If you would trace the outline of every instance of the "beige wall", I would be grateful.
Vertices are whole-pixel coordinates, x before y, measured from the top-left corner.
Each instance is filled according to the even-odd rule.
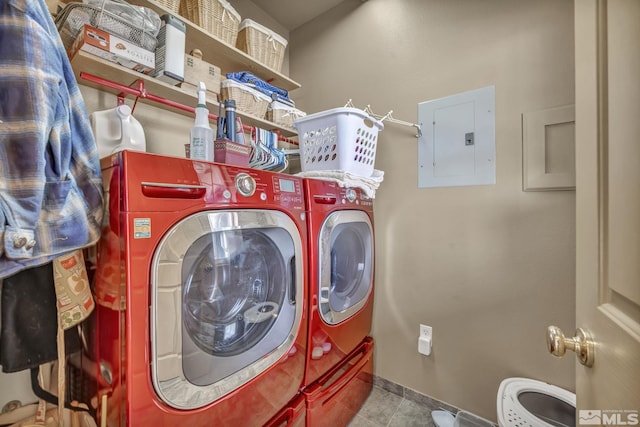
[[[350,0],[290,34],[290,76],[303,85],[291,95],[307,113],[342,106],[350,97],[358,107],[369,105],[380,115],[392,109],[396,118],[413,122],[417,121],[417,103],[494,84],[496,93],[496,139],[497,185],[426,189],[417,188],[417,141],[411,128],[388,124],[379,139],[376,168],[385,171],[385,180],[376,197],[376,296],[373,334],[376,339],[375,374],[495,421],[497,387],[503,378],[514,376],[533,377],[574,390],[574,358],[555,359],[545,351],[545,326],[555,324],[567,331],[574,330],[575,238],[575,193],[568,191],[529,193],[522,192],[522,154],[521,113],[574,103],[573,1],[454,0]],[[432,325],[434,334],[433,354],[428,357],[416,353],[419,323]]]

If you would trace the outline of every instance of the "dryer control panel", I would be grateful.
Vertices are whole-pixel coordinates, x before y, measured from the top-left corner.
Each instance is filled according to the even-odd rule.
[[[305,182],[306,193],[308,202],[306,207],[311,210],[320,209],[349,208],[364,210],[373,210],[373,199],[367,197],[361,189],[350,187],[340,187],[337,183],[326,181],[307,179]]]
[[[338,193],[337,204],[356,208],[371,207],[373,206],[373,200],[365,196],[364,192],[358,188],[354,188],[348,187],[349,188],[338,187]]]

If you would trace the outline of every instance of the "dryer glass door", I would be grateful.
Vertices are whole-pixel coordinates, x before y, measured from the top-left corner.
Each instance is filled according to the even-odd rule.
[[[165,402],[177,408],[190,409],[208,404],[252,379],[272,365],[290,349],[301,321],[303,291],[301,239],[293,221],[281,212],[253,210],[202,212],[187,218],[173,227],[162,240],[154,258],[152,292],[152,338],[154,386]]]
[[[357,312],[365,305],[373,286],[373,231],[371,223],[367,214],[361,211],[342,210],[331,213],[325,221],[320,231],[318,256],[319,266],[319,307],[322,318],[329,324],[337,324],[350,317]]]

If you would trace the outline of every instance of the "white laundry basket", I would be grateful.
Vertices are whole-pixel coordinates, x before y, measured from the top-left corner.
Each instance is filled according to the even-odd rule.
[[[369,177],[373,173],[377,143],[378,132],[384,128],[382,123],[360,109],[349,107],[343,107],[312,114],[294,121],[294,126],[298,132],[298,139],[300,147],[301,171],[336,170],[346,171],[360,176]]]

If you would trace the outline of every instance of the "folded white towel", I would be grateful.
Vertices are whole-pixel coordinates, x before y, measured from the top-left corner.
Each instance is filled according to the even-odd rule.
[[[307,178],[311,178],[336,182],[341,187],[360,188],[368,198],[375,198],[375,193],[383,180],[384,171],[374,170],[371,176],[366,177],[350,173],[350,172],[339,170],[320,170],[318,171],[313,171],[301,172],[295,175]]]

